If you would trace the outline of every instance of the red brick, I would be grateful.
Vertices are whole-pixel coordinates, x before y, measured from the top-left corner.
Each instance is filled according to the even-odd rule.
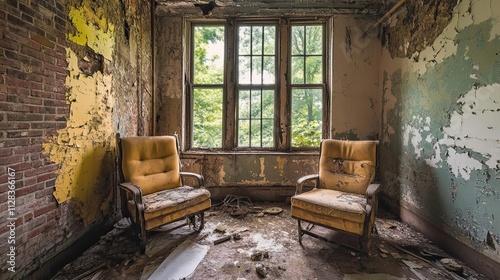
[[[21,129],[28,129],[30,128],[30,124],[26,122],[3,122],[5,123],[0,123],[0,130],[4,130]],[[12,139],[14,140],[5,140],[4,145],[5,143],[5,147],[20,146],[29,144],[29,141],[26,141],[26,139],[17,139],[23,141],[19,141]],[[12,143],[10,144],[7,143]]]
[[[0,157],[5,157],[9,156],[13,154],[13,149],[11,148],[0,148]]]
[[[44,182],[50,179],[52,179],[56,177],[56,174],[54,173],[45,173],[47,174],[38,175],[37,177],[37,181],[40,182]]]
[[[26,146],[18,147],[14,148],[14,153],[17,154],[23,154],[35,152],[39,152],[42,151],[42,146],[40,145],[37,145],[33,146]]]
[[[2,164],[5,165],[11,165],[13,164],[22,162],[23,158],[23,156],[21,155],[10,155],[12,156],[4,157],[2,159]]]
[[[45,187],[44,189],[40,190],[35,193],[35,198],[38,199],[48,196],[51,196],[53,194],[54,190],[54,188],[52,187]]]
[[[11,168],[17,171],[21,171],[31,168],[31,163],[29,162],[23,162],[21,163],[15,164],[8,166]]]
[[[25,214],[23,217],[23,222],[26,223],[30,221],[34,217],[33,213],[30,212],[30,213]]]
[[[16,191],[16,197],[21,197],[28,194],[33,193],[41,189],[43,189],[43,184],[35,184],[37,185],[25,186],[27,187],[17,188]]]
[[[53,171],[54,171],[58,168],[57,167],[55,164],[52,164],[48,165],[41,167],[25,172],[25,176],[28,177],[36,176],[37,175],[47,173]]]
[[[43,115],[39,114],[29,114],[13,113],[9,113],[7,114],[9,122],[10,121],[42,121],[43,119]]]
[[[55,44],[46,38],[38,35],[36,34],[31,34],[31,39],[36,42],[46,47],[50,48],[54,48]]]
[[[37,217],[46,213],[52,210],[57,209],[57,204],[54,203],[35,210],[34,213],[34,217]]]

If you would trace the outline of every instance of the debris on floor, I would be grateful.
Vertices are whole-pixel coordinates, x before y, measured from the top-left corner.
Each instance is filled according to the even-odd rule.
[[[189,239],[179,245],[161,264],[148,279],[151,280],[158,280],[171,279],[176,280],[185,278],[192,274],[198,265],[206,255],[210,246],[198,244]]]
[[[174,256],[196,251],[195,257],[187,257],[194,262],[187,266],[191,269],[183,274],[186,280],[202,280],[219,279],[223,280],[296,279],[393,280],[408,279],[487,280],[458,260],[452,258],[423,236],[395,219],[388,214],[380,211],[376,221],[378,232],[372,235],[372,244],[368,254],[359,253],[334,243],[330,243],[305,235],[301,246],[298,242],[297,229],[297,221],[290,217],[290,204],[278,203],[260,203],[254,204],[242,197],[234,197],[226,199],[247,210],[245,215],[235,218],[230,211],[223,211],[220,205],[212,208],[205,220],[205,228],[199,233],[185,226],[169,232],[167,226],[150,233],[148,236],[145,255],[139,252],[137,241],[126,221],[120,221],[117,226],[75,261],[65,266],[52,280],[75,279],[103,280],[112,279],[148,279],[161,269],[171,267],[183,267],[174,263]],[[314,232],[324,236],[331,240],[344,239],[342,234],[318,226],[313,228]],[[453,272],[445,268],[441,261],[447,257],[463,268],[463,272]],[[283,211],[277,215],[264,214],[265,209],[279,208]],[[222,243],[213,242],[223,237],[229,238]],[[229,206],[225,209],[237,209]]]

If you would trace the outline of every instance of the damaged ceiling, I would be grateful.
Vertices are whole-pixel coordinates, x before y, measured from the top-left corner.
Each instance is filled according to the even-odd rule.
[[[393,6],[396,0],[214,0],[207,0],[203,1],[197,0],[156,0],[157,5],[156,10],[157,16],[175,15],[192,16],[207,15],[215,17],[240,16],[266,16],[279,14],[285,16],[311,14],[311,10],[316,15],[343,14],[382,14],[389,7]]]

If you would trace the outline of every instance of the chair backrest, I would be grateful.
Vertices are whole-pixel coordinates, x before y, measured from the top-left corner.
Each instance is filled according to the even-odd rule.
[[[321,142],[320,150],[319,173],[319,188],[324,188],[360,194],[365,194],[368,186],[373,180],[376,172],[376,155],[377,141],[354,141],[344,140],[326,139]]]
[[[175,136],[152,136],[148,137],[127,137],[121,138],[121,164],[123,175],[125,180],[141,188],[143,195],[145,195],[167,189],[179,187],[182,185],[180,174],[180,162],[178,150],[177,140]]]

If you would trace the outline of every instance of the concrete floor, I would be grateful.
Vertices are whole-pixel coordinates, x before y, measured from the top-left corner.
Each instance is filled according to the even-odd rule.
[[[148,279],[175,248],[194,244],[207,252],[199,256],[201,260],[192,274],[185,279],[304,279],[341,279],[346,280],[369,279],[488,279],[474,271],[456,259],[451,258],[463,267],[464,272],[459,274],[446,270],[439,260],[448,256],[423,236],[381,211],[376,222],[378,233],[373,235],[371,247],[368,255],[360,253],[343,246],[326,242],[307,236],[303,237],[303,248],[297,242],[297,222],[290,217],[290,204],[271,204],[262,203],[254,205],[263,209],[275,206],[282,208],[283,212],[277,215],[266,215],[250,213],[243,217],[237,218],[215,208],[206,213],[206,227],[199,233],[195,233],[186,226],[166,233],[165,228],[152,233],[149,237],[145,255],[139,253],[133,237],[129,228],[115,228],[76,260],[63,268],[53,279]],[[316,226],[314,229],[330,239],[350,242],[356,240]],[[213,242],[221,237],[239,231],[240,240],[230,240],[217,244]],[[266,276],[258,275],[257,268],[264,268]],[[217,229],[225,229],[225,233],[218,232]],[[164,275],[162,279],[171,279]]]

